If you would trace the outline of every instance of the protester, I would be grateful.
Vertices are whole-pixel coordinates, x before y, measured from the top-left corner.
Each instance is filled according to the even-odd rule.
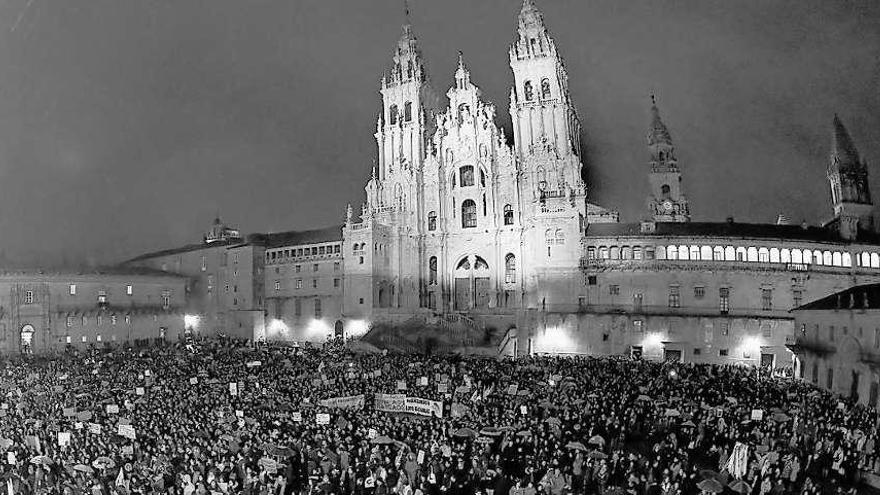
[[[0,411],[0,448],[6,452],[0,494],[294,494],[377,495],[626,493],[643,495],[735,492],[756,494],[853,492],[860,472],[878,470],[876,411],[832,396],[803,383],[744,367],[668,364],[620,359],[530,357],[513,360],[455,356],[426,356],[349,351],[338,340],[319,348],[252,346],[222,340],[140,349],[102,349],[45,357],[27,356],[6,361],[0,371],[0,385],[5,396]]]

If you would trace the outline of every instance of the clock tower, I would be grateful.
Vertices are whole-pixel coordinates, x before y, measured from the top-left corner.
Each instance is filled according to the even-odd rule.
[[[651,191],[648,201],[648,210],[654,222],[690,222],[690,215],[688,203],[682,191],[682,179],[670,133],[661,119],[653,94],[651,111],[652,117],[650,129],[647,137],[651,158],[651,171],[649,177]]]

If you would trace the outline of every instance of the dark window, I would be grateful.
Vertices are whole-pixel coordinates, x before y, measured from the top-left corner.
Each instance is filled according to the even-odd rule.
[[[460,168],[460,183],[461,187],[474,186],[474,167],[469,165]]]
[[[389,123],[394,126],[397,122],[398,113],[398,109],[397,105],[391,105],[389,109]]]
[[[728,356],[729,352],[728,349],[720,349],[719,352],[719,356],[724,357]]]
[[[542,79],[541,84],[542,99],[549,99],[551,95],[550,87],[550,83],[548,79],[544,78],[546,79]]]
[[[693,355],[701,355],[701,349],[699,348],[694,348],[693,351]]]
[[[705,295],[705,288],[703,287],[695,287],[694,290],[694,297],[697,299],[702,299]]]
[[[722,336],[727,336],[729,333],[729,322],[725,321],[724,321],[720,323],[720,332]]]
[[[643,294],[639,293],[637,293],[633,295],[633,303],[634,311],[640,311],[642,310],[643,298]]]
[[[772,310],[772,289],[762,289],[762,310]]]
[[[410,102],[406,102],[404,108],[404,119],[407,123],[408,122],[412,121],[412,103]]]
[[[503,221],[504,225],[513,225],[513,210],[512,205],[508,204],[504,206],[503,212]]]
[[[588,281],[588,285],[593,285],[591,286],[597,285],[597,278],[595,275],[591,275],[587,277]]]
[[[515,256],[511,253],[506,255],[505,262],[505,283],[516,283],[516,263]]]
[[[670,287],[669,297],[668,304],[670,308],[679,308],[681,304],[680,295],[680,291],[679,287]]]
[[[802,305],[803,297],[803,291],[799,290],[793,290],[792,294],[793,298],[793,305],[794,307],[798,307]]]
[[[461,206],[462,218],[462,228],[475,228],[477,225],[477,208],[476,203],[472,200],[468,199],[463,202]]]
[[[428,231],[432,231],[436,230],[437,216],[436,212],[431,210],[428,214]]]
[[[670,192],[670,186],[665,184],[661,186],[661,194],[664,198],[669,196]],[[661,161],[662,159],[662,152],[661,154]]]
[[[610,285],[609,288],[609,295],[619,295],[619,285]]]
[[[295,316],[301,316],[301,299],[295,299],[294,302],[294,312]]]
[[[526,101],[530,101],[533,100],[534,95],[533,94],[533,87],[531,81],[526,81],[524,84],[524,96]]]
[[[730,304],[730,292],[729,288],[719,288],[719,309],[722,314],[726,314],[729,312]]]
[[[834,377],[833,368],[829,367],[827,371],[827,375],[826,386],[829,390],[833,388],[833,381]]]
[[[429,284],[433,285],[437,283],[437,256],[432,256],[429,260]]]
[[[314,304],[314,314],[315,318],[320,319],[322,316],[322,308],[321,299],[315,299]]]

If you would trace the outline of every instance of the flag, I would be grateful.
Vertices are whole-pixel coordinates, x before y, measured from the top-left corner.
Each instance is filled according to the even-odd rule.
[[[726,464],[725,469],[735,478],[740,479],[745,475],[748,464],[748,446],[740,442],[737,442]]]

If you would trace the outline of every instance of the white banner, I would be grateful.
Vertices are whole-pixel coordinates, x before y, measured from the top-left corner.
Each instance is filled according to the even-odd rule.
[[[116,432],[121,436],[134,440],[136,438],[135,431],[133,426],[129,424],[128,425],[124,424],[117,424],[118,431]]]
[[[338,397],[325,399],[320,401],[321,406],[330,408],[349,409],[362,409],[365,404],[365,396],[363,394],[354,396]]]
[[[387,412],[406,412],[406,394],[375,394],[374,405],[375,410]]]
[[[434,416],[438,418],[442,418],[443,408],[442,402],[419,398],[413,397],[406,397],[405,402],[406,412],[429,417]]]

